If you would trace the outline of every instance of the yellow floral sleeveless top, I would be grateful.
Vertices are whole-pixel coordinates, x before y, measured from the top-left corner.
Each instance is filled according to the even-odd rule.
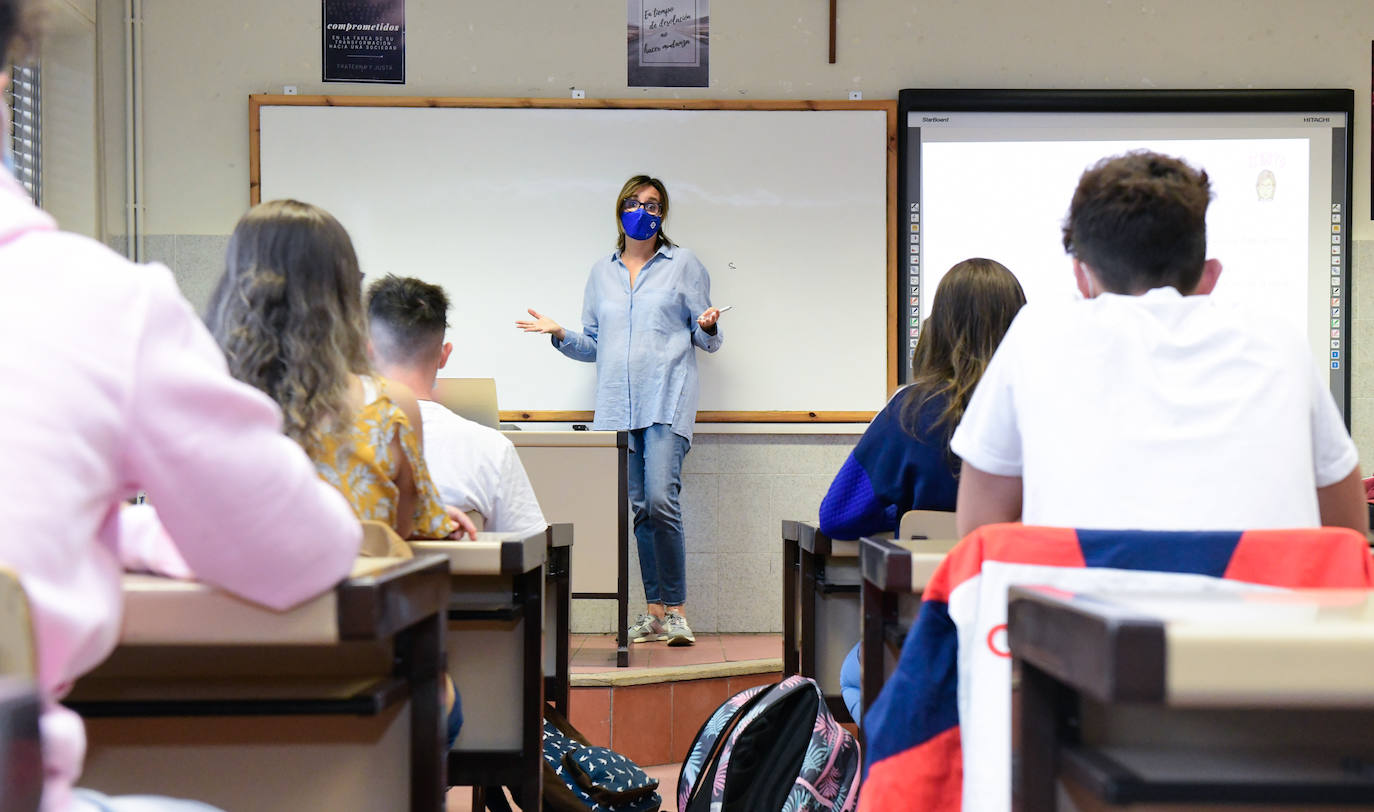
[[[413,429],[405,413],[389,396],[385,379],[363,376],[364,405],[349,430],[325,436],[313,457],[319,475],[343,493],[360,519],[381,521],[396,528],[399,491],[395,483],[401,460],[392,458],[392,440],[399,433],[402,451],[411,468],[417,491],[414,518],[414,536],[422,538],[445,538],[458,527],[446,514],[439,494],[431,479]]]

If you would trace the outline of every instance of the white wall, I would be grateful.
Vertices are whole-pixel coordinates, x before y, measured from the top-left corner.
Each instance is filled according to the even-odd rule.
[[[51,4],[48,20],[48,34],[41,46],[41,128],[42,196],[44,207],[57,218],[67,230],[100,239],[102,218],[100,189],[102,177],[99,144],[100,131],[95,0],[62,0]]]
[[[903,87],[1183,88],[1351,87],[1361,101],[1370,98],[1370,38],[1374,30],[1374,4],[1364,0],[1326,0],[1311,5],[1284,0],[1153,0],[1149,3],[1102,0],[1061,0],[1052,4],[983,0],[858,0],[839,5],[837,64],[827,64],[827,3],[774,0],[717,3],[712,16],[711,87],[702,89],[631,89],[625,85],[624,14],[619,3],[510,0],[498,3],[454,3],[447,0],[410,0],[407,4],[407,86],[324,85],[320,81],[320,5],[269,0],[145,0],[146,105],[150,234],[225,234],[248,203],[246,95],[296,83],[302,93],[564,97],[574,85],[593,97],[842,98],[849,89],[862,89],[867,98],[892,98]],[[1369,218],[1369,155],[1367,147],[1356,154],[1355,239],[1374,238]],[[1369,107],[1357,111],[1358,144],[1369,145]],[[122,104],[105,105],[108,111],[122,115]]]

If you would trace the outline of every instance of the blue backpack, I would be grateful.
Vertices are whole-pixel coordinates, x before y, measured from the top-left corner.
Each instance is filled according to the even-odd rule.
[[[759,686],[737,693],[718,708],[699,730],[684,761],[678,783],[678,812],[848,812],[856,808],[861,761],[858,742],[834,720],[815,681],[795,675],[771,686]]]
[[[541,806],[548,812],[659,812],[662,797],[656,791],[659,783],[626,757],[607,748],[590,745],[586,738],[549,704],[544,709],[542,757],[544,761]],[[487,812],[513,812],[500,787],[490,787],[485,802]],[[537,808],[534,804],[528,804],[512,790],[521,809]]]

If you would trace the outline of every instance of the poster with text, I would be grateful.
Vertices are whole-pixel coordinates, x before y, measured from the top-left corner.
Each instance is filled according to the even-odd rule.
[[[405,0],[323,0],[322,44],[323,82],[392,83],[405,84]]]
[[[628,11],[627,34],[628,85],[632,87],[705,87],[709,85],[709,0],[627,0]]]

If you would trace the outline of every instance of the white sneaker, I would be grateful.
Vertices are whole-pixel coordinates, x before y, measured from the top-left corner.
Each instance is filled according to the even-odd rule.
[[[634,643],[639,643],[664,640],[668,637],[663,622],[650,614],[646,613],[641,615],[637,621],[629,627],[628,632],[629,639]]]
[[[684,617],[677,612],[667,611],[664,624],[666,632],[667,646],[690,646],[695,644],[695,638],[690,627]]]

